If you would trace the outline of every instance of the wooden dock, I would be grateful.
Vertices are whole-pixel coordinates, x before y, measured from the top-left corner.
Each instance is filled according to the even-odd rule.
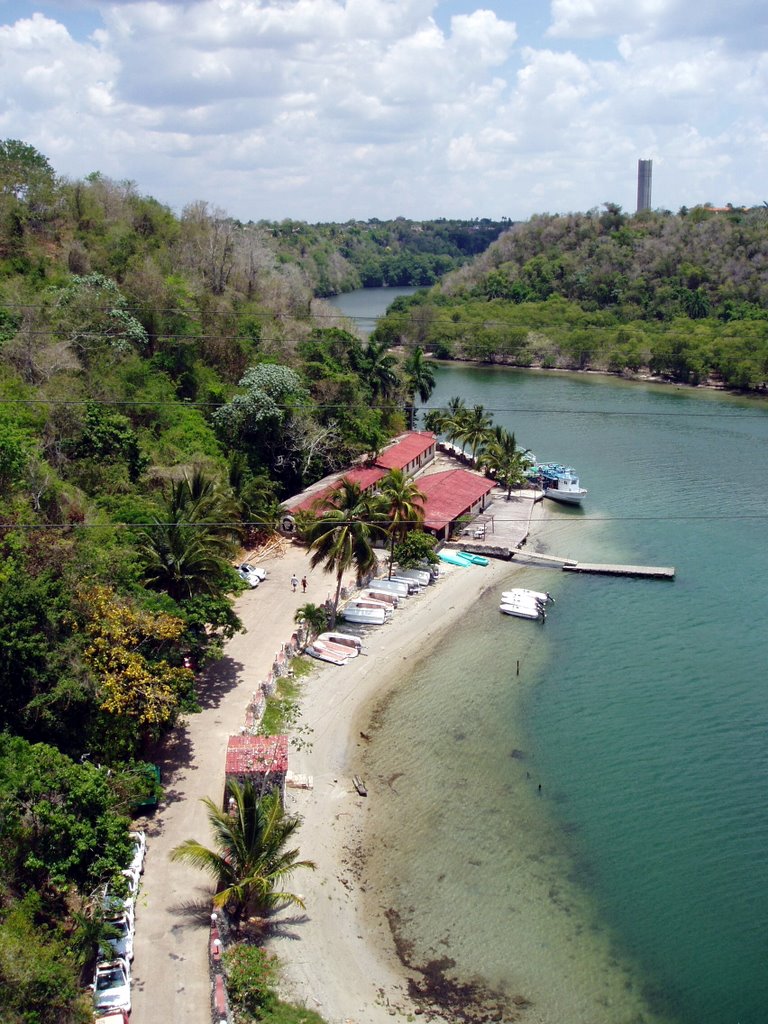
[[[675,567],[640,566],[634,565],[587,563],[565,561],[562,566],[562,570],[572,572],[627,577],[657,579],[675,579]]]
[[[524,560],[539,561],[559,566],[564,571],[580,573],[639,578],[673,580],[675,576],[675,567],[644,566],[621,564],[607,564],[579,562],[571,559],[529,551],[516,550],[510,553],[512,558],[516,560]]]

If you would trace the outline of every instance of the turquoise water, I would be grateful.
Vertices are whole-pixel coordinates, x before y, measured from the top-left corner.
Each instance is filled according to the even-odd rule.
[[[481,403],[540,458],[573,464],[589,492],[581,510],[548,504],[547,521],[538,528],[538,548],[581,559],[676,566],[674,583],[573,576],[546,569],[525,570],[526,585],[555,592],[557,600],[545,626],[498,617],[496,593],[489,593],[385,706],[370,770],[388,781],[389,819],[398,821],[395,835],[379,830],[377,867],[389,902],[400,910],[418,959],[449,955],[461,976],[477,975],[513,993],[525,978],[535,1005],[549,1007],[549,1020],[607,1022],[665,1020],[683,1024],[760,1024],[768,1019],[768,859],[766,639],[768,406],[755,402],[591,376],[444,367],[431,406],[459,393],[469,405]]]

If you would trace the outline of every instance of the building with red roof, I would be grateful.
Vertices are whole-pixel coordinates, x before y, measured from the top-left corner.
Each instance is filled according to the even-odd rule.
[[[284,503],[283,529],[290,533],[296,528],[291,516],[299,511],[311,511],[315,503],[329,495],[339,484],[343,478],[359,485],[363,492],[373,490],[391,469],[399,469],[408,475],[414,474],[434,458],[437,444],[435,435],[427,432],[410,431],[398,438],[380,454],[373,465],[358,466],[317,483]]]
[[[284,735],[275,736],[249,735],[229,736],[225,765],[225,780],[236,779],[240,784],[250,780],[265,793],[277,788],[285,797],[285,782],[288,765],[288,738]]]
[[[437,439],[434,434],[427,432],[410,431],[400,437],[380,454],[376,460],[376,465],[387,470],[398,469],[410,475],[422,468],[435,457]]]
[[[448,539],[452,524],[463,516],[473,516],[480,512],[487,504],[487,496],[495,487],[494,481],[481,477],[476,474],[463,469],[453,469],[424,476],[418,479],[418,486],[425,496],[423,503],[425,511],[424,528],[443,540]]]

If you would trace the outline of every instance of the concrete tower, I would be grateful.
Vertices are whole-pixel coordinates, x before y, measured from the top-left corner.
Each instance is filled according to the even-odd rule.
[[[651,208],[652,176],[652,160],[647,160],[639,159],[638,164],[637,189],[637,212]]]

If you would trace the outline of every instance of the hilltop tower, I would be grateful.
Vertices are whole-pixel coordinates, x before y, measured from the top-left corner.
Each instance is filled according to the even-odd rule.
[[[639,159],[638,164],[637,189],[637,212],[651,208],[652,176],[652,160],[647,160]]]

